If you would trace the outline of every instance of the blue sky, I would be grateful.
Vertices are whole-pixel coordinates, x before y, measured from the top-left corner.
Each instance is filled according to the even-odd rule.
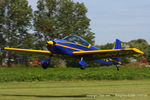
[[[114,42],[116,38],[117,38],[125,42],[136,39],[141,38],[146,39],[150,44],[150,0],[73,0],[76,2],[83,2],[88,10],[87,16],[91,19],[90,25],[91,31],[95,33],[96,40],[96,44],[100,45],[108,43]],[[36,9],[36,1],[38,0],[28,0],[33,9]]]

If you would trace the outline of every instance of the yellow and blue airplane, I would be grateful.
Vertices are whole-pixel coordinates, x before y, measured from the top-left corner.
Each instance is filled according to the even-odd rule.
[[[93,46],[85,40],[82,38],[78,36],[74,36],[68,36],[60,40],[48,41],[47,41],[46,45],[48,50],[36,50],[26,49],[12,48],[4,47],[4,50],[12,51],[25,52],[34,53],[50,55],[48,59],[41,62],[43,68],[45,69],[49,66],[51,58],[53,54],[66,55],[70,55],[69,57],[79,58],[79,64],[81,69],[86,69],[84,68],[88,67],[87,61],[89,61],[101,63],[113,64],[118,65],[122,64],[121,59],[120,57],[133,56],[137,55],[138,54],[144,54],[143,52],[138,49],[134,48],[121,49],[121,41],[118,39],[116,39],[115,44],[113,49],[105,50],[100,50],[100,49]],[[118,71],[119,70],[117,66],[116,65]]]

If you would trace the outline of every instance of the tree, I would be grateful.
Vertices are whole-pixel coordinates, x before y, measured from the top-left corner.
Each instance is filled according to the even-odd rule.
[[[57,27],[57,33],[59,34],[59,38],[60,38],[64,37],[68,35],[77,35],[82,37],[92,44],[94,44],[93,38],[94,40],[95,36],[94,38],[94,33],[91,32],[89,27],[90,23],[89,24],[90,20],[90,19],[86,17],[88,16],[86,16],[87,10],[85,7],[83,3],[78,3],[80,2],[74,3],[73,1],[69,0],[62,0],[59,5],[60,5],[60,8],[58,9],[58,13],[57,17],[58,23],[56,27]]]
[[[99,45],[95,46],[103,50],[108,49],[113,49],[114,43],[108,43],[104,45]]]
[[[27,0],[0,0],[3,2],[4,12],[3,10],[4,23],[2,25],[2,29],[3,27],[2,31],[3,39],[4,37],[5,41],[7,41],[5,45],[7,45],[9,47],[21,47],[23,45],[22,42],[24,38],[25,38],[28,33],[29,35],[28,31],[31,27],[29,26],[31,26],[32,10],[30,6],[28,4]],[[8,66],[10,66],[10,58],[13,56],[12,53],[9,52],[8,55]]]
[[[34,25],[36,33],[35,34],[37,42],[36,43],[38,48],[35,49],[43,49],[45,48],[41,46],[45,46],[45,42],[49,40],[60,39],[66,36],[71,35],[76,35],[80,36],[85,39],[89,42],[93,44],[94,44],[94,33],[90,31],[89,24],[90,26],[90,19],[86,17],[87,10],[84,5],[83,3],[78,3],[80,2],[75,3],[71,0],[39,0],[37,6],[38,10],[34,11]],[[66,60],[67,64],[68,65],[70,66],[75,65],[73,60]]]
[[[43,46],[45,45],[45,41],[49,41],[48,40],[56,38],[57,37],[53,35],[55,35],[55,31],[54,27],[56,27],[56,22],[55,17],[56,17],[54,13],[56,12],[56,0],[39,0],[38,3],[37,7],[38,9],[38,10],[34,12],[34,25],[36,33],[35,32],[36,40],[37,40],[36,43],[38,48],[35,49],[41,49],[45,48]]]
[[[5,41],[1,33],[0,35],[0,47],[1,45],[0,50],[0,67],[2,64],[3,59],[5,56],[4,51],[2,50],[5,43]]]
[[[138,39],[136,40],[132,40],[129,42],[128,43],[130,46],[130,48],[135,48],[139,49],[144,52],[144,55],[139,56],[138,59],[140,60],[147,57],[148,53],[147,49],[148,51],[147,47],[148,49],[148,42],[146,40],[142,39]]]
[[[2,29],[3,31],[4,18],[4,1],[2,1],[0,0],[0,49],[3,49],[2,48],[5,44],[5,38],[4,40]],[[2,64],[2,62],[5,54],[4,53],[2,50],[0,50],[0,67]]]
[[[38,11],[37,9],[34,13],[34,25],[36,33],[35,35],[36,35],[38,42],[37,44],[40,45],[44,45],[45,41],[56,39],[59,39],[69,35],[77,35],[82,37],[89,41],[89,42],[93,44],[94,42],[95,41],[91,41],[96,37],[94,37],[94,33],[91,32],[89,26],[90,19],[88,19],[86,15],[87,11],[83,3],[78,3],[80,2],[75,3],[71,0],[39,0],[37,5]],[[44,44],[41,44],[42,43]]]
[[[150,46],[149,44],[148,49],[147,60],[149,63],[150,61]]]

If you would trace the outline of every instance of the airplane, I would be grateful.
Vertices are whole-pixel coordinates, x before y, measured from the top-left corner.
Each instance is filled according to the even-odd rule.
[[[46,44],[46,46],[48,50],[35,50],[29,49],[11,48],[5,47],[2,49],[9,51],[14,51],[23,52],[32,53],[48,55],[49,56],[47,60],[43,60],[41,63],[42,67],[45,69],[49,67],[51,59],[52,56],[56,54],[65,56],[66,55],[69,57],[78,58],[79,60],[78,64],[82,70],[88,67],[87,61],[102,63],[112,64],[116,65],[117,70],[119,70],[118,65],[122,65],[121,58],[119,57],[134,56],[138,54],[144,54],[143,52],[136,48],[131,48],[121,49],[121,41],[118,39],[116,39],[113,49],[105,50],[101,50],[98,48],[93,46],[85,40],[82,38],[78,36],[72,35],[69,36],[67,36],[60,40],[47,41]]]

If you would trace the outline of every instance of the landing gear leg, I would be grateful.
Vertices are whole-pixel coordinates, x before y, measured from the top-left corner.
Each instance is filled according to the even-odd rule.
[[[88,68],[88,64],[83,60],[83,58],[82,56],[80,61],[79,62],[81,71],[82,70],[84,70],[87,66]]]
[[[50,55],[48,59],[49,60],[47,60],[42,61],[41,65],[42,63],[42,68],[45,69],[46,69],[50,66],[50,62],[52,55]]]
[[[117,72],[118,71],[120,70],[118,65],[116,65]]]

